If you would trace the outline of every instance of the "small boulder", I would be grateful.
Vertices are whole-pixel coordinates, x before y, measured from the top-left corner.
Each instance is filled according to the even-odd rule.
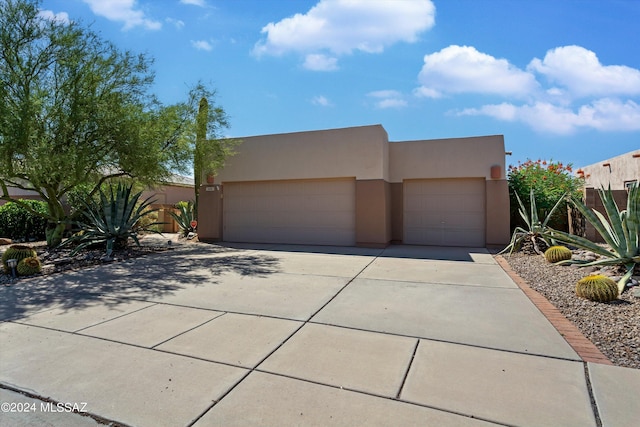
[[[5,238],[0,238],[0,245],[9,245],[13,243],[11,239]]]

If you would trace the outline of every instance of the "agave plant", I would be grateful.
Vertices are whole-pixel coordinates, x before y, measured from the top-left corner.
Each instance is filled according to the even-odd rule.
[[[563,261],[559,264],[579,264],[583,266],[606,265],[623,265],[627,271],[618,282],[619,295],[624,291],[626,282],[633,274],[635,266],[640,264],[640,191],[638,183],[634,183],[629,190],[626,209],[620,211],[614,199],[613,194],[610,188],[597,190],[604,207],[606,216],[595,210],[590,210],[581,200],[571,199],[572,203],[602,237],[610,248],[606,248],[582,237],[558,231],[552,231],[552,236],[557,240],[596,253],[603,258],[591,262],[576,260]]]
[[[190,232],[194,232],[195,228],[191,226],[191,223],[194,219],[194,207],[193,202],[189,201],[190,202],[180,202],[176,204],[176,209],[178,207],[179,213],[170,212],[170,214],[174,219],[178,225],[180,229],[183,236],[187,236]]]
[[[138,233],[144,231],[159,232],[152,227],[161,223],[155,222],[144,225],[139,224],[140,219],[158,209],[148,209],[152,201],[148,198],[140,202],[141,192],[132,194],[132,185],[126,186],[119,184],[116,189],[112,187],[108,195],[101,190],[98,202],[92,199],[80,201],[84,208],[83,214],[86,220],[78,223],[82,231],[70,239],[65,243],[77,243],[74,253],[90,245],[102,244],[106,246],[107,256],[111,256],[114,247],[125,247],[130,237],[139,246]]]
[[[539,243],[544,242],[548,247],[556,243],[551,236],[551,228],[547,225],[553,214],[561,205],[565,199],[566,193],[561,196],[542,222],[539,220],[533,188],[530,192],[530,209],[529,213],[517,193],[514,193],[519,204],[519,213],[526,225],[527,229],[520,227],[515,228],[509,245],[499,253],[502,253],[509,251],[510,255],[513,251],[518,250],[525,241],[530,241],[536,253],[542,256],[543,252],[540,250]]]

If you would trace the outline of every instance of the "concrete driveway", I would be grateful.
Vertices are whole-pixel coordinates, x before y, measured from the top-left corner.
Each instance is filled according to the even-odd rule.
[[[0,290],[0,399],[3,404],[0,425],[95,425],[98,420],[134,426],[288,426],[292,425],[475,426],[504,425],[533,426],[630,426],[640,418],[636,397],[640,395],[640,371],[583,362],[563,338],[484,249],[395,246],[377,249],[258,245],[215,246],[187,245],[170,252],[72,273],[22,281]],[[67,407],[85,411],[91,417],[69,414]]]

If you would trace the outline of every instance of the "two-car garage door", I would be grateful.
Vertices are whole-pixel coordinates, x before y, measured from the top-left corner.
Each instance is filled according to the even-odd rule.
[[[334,179],[330,180],[300,180],[224,183],[223,239],[232,242],[250,242],[337,245],[349,246],[356,244],[356,192],[355,179]],[[485,195],[485,179],[426,179],[403,181],[403,242],[407,244],[449,246],[484,247],[486,222]]]
[[[404,216],[403,220],[404,234],[403,240],[405,244],[452,246],[485,247],[485,229],[486,225],[485,200],[485,179],[425,179],[404,181],[403,189],[404,199]]]
[[[263,181],[257,182],[225,183],[224,188],[223,236],[225,241],[333,245],[355,245],[355,179],[322,180]]]

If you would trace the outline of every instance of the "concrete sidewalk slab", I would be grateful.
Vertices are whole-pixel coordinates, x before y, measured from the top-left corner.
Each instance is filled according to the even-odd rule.
[[[152,299],[152,301],[198,308],[286,318],[298,320],[306,320],[332,298],[349,280],[348,278],[323,276],[299,275],[277,273],[266,277],[247,276],[243,277],[236,274],[228,274],[221,277],[218,283],[203,282],[196,286],[186,286],[181,290]]]
[[[640,423],[640,370],[592,363],[588,363],[589,375],[595,400],[603,426],[635,427]]]
[[[157,349],[195,357],[249,368],[253,368],[265,358],[303,324],[299,322],[272,318],[228,313],[217,318],[212,321],[162,344]]]
[[[28,397],[22,394],[5,389],[0,388],[0,402],[11,405],[6,409],[0,410],[0,425],[9,427],[53,427],[57,426],[74,427],[91,427],[104,426],[90,417],[69,411],[63,406],[61,411],[56,405],[56,403],[46,402]]]
[[[253,372],[227,396],[203,416],[195,425],[196,427],[231,426],[249,427],[254,426],[268,427],[311,426],[342,426],[346,427],[361,426],[403,426],[473,427],[492,426],[492,424],[458,415],[378,397],[291,379],[265,373]]]
[[[469,262],[473,263],[494,264],[496,263],[491,254],[484,248],[447,247],[425,246],[399,245],[390,245],[379,256],[393,258],[405,258],[436,261],[441,260]]]
[[[313,322],[416,337],[427,338],[519,352],[579,360],[578,356],[546,319],[519,289],[509,289],[360,279],[356,279],[314,317]],[[514,325],[518,328],[515,332]]]
[[[287,342],[259,366],[260,370],[271,372],[345,388],[386,396],[394,398],[399,391],[417,343],[414,339],[320,325],[307,324]]]
[[[220,312],[159,304],[157,304],[143,309],[109,321],[78,331],[82,334],[145,347],[152,347],[224,314]]]
[[[431,283],[437,283],[505,288],[518,288],[499,265],[486,263],[472,263],[444,261],[427,261],[419,259],[387,258],[382,257],[377,259],[358,277],[364,279],[373,279]]]
[[[61,402],[85,402],[87,411],[108,419],[136,426],[186,425],[195,419],[240,380],[247,372],[243,369],[77,335],[17,324],[3,323],[0,327],[0,341],[4,344],[1,355],[2,381],[28,391],[33,390],[39,395],[52,398]]]
[[[533,427],[561,426],[566,427],[580,427],[597,426],[591,406],[582,363],[512,353],[439,342],[421,340],[403,390],[401,394],[401,399],[506,424]]]
[[[278,260],[279,272],[293,274],[308,275],[331,276],[346,277],[350,278],[355,276],[371,262],[375,258],[371,256],[352,255],[348,256],[327,254],[303,253],[279,251],[280,252],[268,252],[269,256],[272,256]],[[258,252],[256,254],[267,255],[267,252]]]
[[[274,254],[279,253],[298,253],[324,255],[345,255],[358,256],[375,257],[380,255],[384,249],[349,246],[340,246],[306,245],[284,244],[278,244],[267,249]]]
[[[25,318],[19,319],[20,323],[72,332],[86,328],[154,305],[154,303],[141,301],[129,300],[112,300],[107,299],[69,307],[58,307],[31,315]]]

